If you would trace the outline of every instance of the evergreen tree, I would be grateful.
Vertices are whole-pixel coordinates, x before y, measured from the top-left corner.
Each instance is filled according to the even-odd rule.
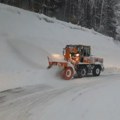
[[[116,3],[115,0],[105,0],[104,13],[103,21],[104,31],[105,34],[115,38],[116,32],[116,19],[115,14],[114,7]]]
[[[119,0],[0,0],[1,3],[4,3],[20,7],[26,9],[27,9],[50,16],[55,17],[61,20],[62,20],[83,26],[91,29],[92,28],[102,33],[110,36],[115,38],[116,34],[116,20],[115,7],[118,2],[119,4]],[[118,15],[117,18],[118,20]]]

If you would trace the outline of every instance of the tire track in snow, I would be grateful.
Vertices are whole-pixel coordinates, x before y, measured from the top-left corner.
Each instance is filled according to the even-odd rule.
[[[5,120],[25,120],[29,119],[30,114],[30,110],[31,110],[35,107],[40,106],[40,114],[42,113],[43,109],[45,109],[46,106],[55,98],[63,94],[72,89],[74,88],[72,87],[69,87],[61,89],[56,89],[49,91],[41,93],[38,92],[28,96],[26,96],[23,98],[21,98],[15,101],[11,101],[10,103],[6,104],[0,106],[0,119]]]
[[[41,118],[43,114],[44,116],[45,110],[48,108],[46,107],[54,103],[54,101],[59,100],[59,97],[64,99],[65,98],[63,97],[68,95],[68,92],[70,96],[71,94],[71,100],[69,101],[73,101],[75,100],[82,95],[83,95],[93,89],[98,89],[98,87],[101,87],[107,85],[109,83],[114,82],[113,79],[115,76],[108,76],[107,80],[103,79],[104,77],[100,76],[98,80],[98,77],[92,79],[95,79],[95,82],[94,80],[88,83],[80,84],[81,85],[72,84],[74,85],[68,84],[65,88],[65,85],[63,88],[55,89],[53,88],[47,89],[47,85],[44,91],[39,91],[39,89],[34,91],[34,88],[31,89],[32,94],[24,94],[24,96],[19,96],[19,91],[18,94],[19,98],[17,100],[17,98],[10,101],[4,102],[4,104],[0,104],[0,119],[3,120],[30,120],[32,116],[32,110],[37,107],[39,107],[39,113],[41,116]],[[75,93],[79,93],[77,94],[73,97],[73,93],[74,95]],[[9,90],[5,92],[8,93],[9,91]],[[111,78],[109,81],[108,78]],[[119,77],[120,75],[119,76],[116,77]],[[84,77],[83,79],[85,79]],[[13,93],[14,95],[14,92]]]

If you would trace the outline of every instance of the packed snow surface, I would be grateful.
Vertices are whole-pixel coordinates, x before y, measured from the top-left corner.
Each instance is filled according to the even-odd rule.
[[[44,15],[30,12],[6,5],[0,4],[0,92],[0,120],[66,120],[120,120],[120,93],[119,95],[120,87],[120,42],[114,42],[112,38],[102,35],[92,30],[87,29],[70,23],[66,23],[55,19],[56,18],[50,18]],[[92,49],[92,55],[104,58],[104,62],[105,70],[99,77],[87,77],[80,79],[73,79],[69,81],[62,80],[59,74],[60,70],[57,66],[48,70],[47,67],[48,65],[47,56],[54,56],[60,54],[62,56],[63,48],[69,44],[79,44],[90,45]],[[59,58],[63,60],[62,57]]]

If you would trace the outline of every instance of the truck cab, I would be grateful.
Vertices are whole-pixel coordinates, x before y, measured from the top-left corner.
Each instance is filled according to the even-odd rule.
[[[91,56],[91,47],[90,46],[80,45],[67,45],[64,49],[63,51],[64,59],[68,61],[69,60],[71,59],[72,60],[76,62],[76,63],[81,62],[86,62],[88,61],[84,61],[84,57],[88,57]]]

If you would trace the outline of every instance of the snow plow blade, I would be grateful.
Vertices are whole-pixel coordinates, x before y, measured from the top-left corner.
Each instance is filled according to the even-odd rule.
[[[61,60],[60,59],[56,59],[52,56],[53,57],[48,57],[48,62],[49,66],[46,68],[49,69],[53,66],[58,66],[64,68],[68,66],[68,65],[67,61]]]

